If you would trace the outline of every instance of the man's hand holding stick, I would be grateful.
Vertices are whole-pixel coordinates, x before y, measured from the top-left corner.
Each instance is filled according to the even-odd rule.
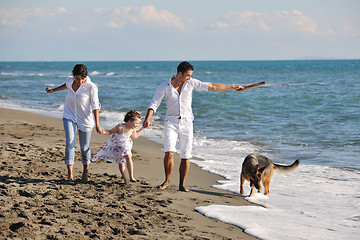
[[[261,86],[266,84],[264,80],[263,82],[261,82],[249,85],[242,87],[244,88],[238,91],[238,92],[242,92],[242,91],[257,87]]]

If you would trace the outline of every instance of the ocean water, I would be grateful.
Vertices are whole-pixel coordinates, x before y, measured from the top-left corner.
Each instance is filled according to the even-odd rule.
[[[204,81],[246,85],[266,80],[266,85],[239,93],[231,92],[194,92],[193,96],[194,123],[195,137],[193,155],[204,160],[191,160],[205,170],[224,176],[226,180],[220,181],[213,187],[239,193],[239,178],[242,161],[248,153],[256,152],[264,154],[277,163],[290,164],[296,159],[300,159],[300,167],[295,171],[288,174],[275,173],[268,197],[257,193],[252,197],[248,197],[250,189],[249,184],[245,182],[245,199],[260,206],[236,206],[220,205],[200,206],[196,210],[205,215],[243,228],[247,233],[263,239],[358,239],[360,230],[360,60],[316,60],[312,61],[192,61],[195,68],[193,77]],[[122,121],[125,113],[130,109],[136,109],[145,115],[149,103],[158,85],[176,73],[177,62],[166,61],[162,62],[85,62],[92,80],[99,88],[99,96],[102,107],[100,114],[101,125],[109,128]],[[70,74],[76,62],[0,62],[0,107],[12,108],[44,114],[61,118],[66,91],[49,94],[44,93],[47,86],[55,87],[64,83],[66,76]],[[162,143],[162,123],[165,111],[164,101],[157,113],[153,118],[153,126],[144,132],[143,136]]]

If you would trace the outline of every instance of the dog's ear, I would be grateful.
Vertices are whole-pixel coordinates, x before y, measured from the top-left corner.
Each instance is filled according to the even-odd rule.
[[[258,170],[261,174],[265,169],[266,167],[264,167]]]

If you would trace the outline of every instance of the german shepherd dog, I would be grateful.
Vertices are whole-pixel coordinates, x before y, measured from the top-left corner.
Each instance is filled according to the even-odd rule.
[[[260,180],[265,188],[264,195],[269,195],[269,187],[274,175],[274,170],[275,170],[281,173],[288,173],[294,171],[298,167],[299,163],[299,158],[292,164],[288,166],[281,165],[273,163],[270,159],[260,154],[253,153],[246,156],[242,165],[242,169],[240,179],[240,193],[243,194],[244,192],[244,187],[243,185],[245,180],[250,182],[251,191],[249,196],[252,197],[254,193],[254,188],[258,189],[259,194],[261,191],[261,185]]]

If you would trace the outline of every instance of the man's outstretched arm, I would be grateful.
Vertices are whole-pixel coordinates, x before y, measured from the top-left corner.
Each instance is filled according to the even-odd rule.
[[[233,90],[239,92],[244,89],[241,85],[234,86],[232,85],[228,85],[217,83],[210,83],[208,86],[208,90],[213,91],[226,91]]]

